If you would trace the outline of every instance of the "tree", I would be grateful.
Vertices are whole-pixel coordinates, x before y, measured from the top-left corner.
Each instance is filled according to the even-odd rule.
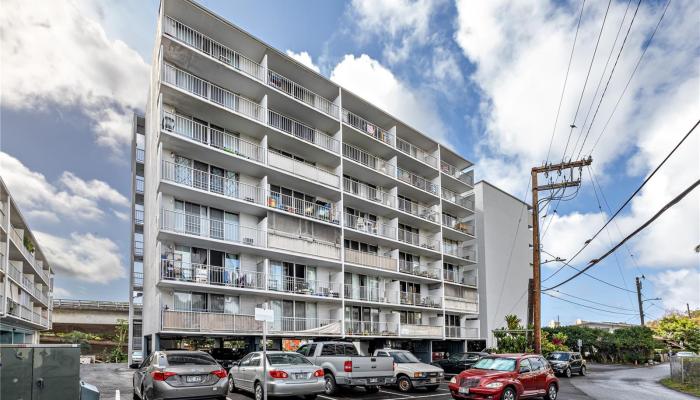
[[[692,318],[681,314],[670,314],[655,322],[652,327],[656,335],[664,339],[672,342],[690,351],[696,352],[700,351],[700,319],[696,318]]]
[[[72,331],[72,332],[60,335],[59,337],[65,342],[75,344],[79,344],[82,353],[90,352],[91,347],[88,341],[92,339],[92,336],[90,334],[78,331]]]

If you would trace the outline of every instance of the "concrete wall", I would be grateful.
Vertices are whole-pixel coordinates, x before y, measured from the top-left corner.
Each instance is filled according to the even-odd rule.
[[[504,317],[509,314],[515,314],[526,324],[527,319],[528,283],[532,275],[532,250],[529,246],[532,242],[532,232],[529,228],[531,215],[526,204],[485,181],[475,184],[475,204],[477,215],[477,239],[478,237],[480,308],[480,336],[486,339],[488,348],[495,346],[492,330],[505,326]]]

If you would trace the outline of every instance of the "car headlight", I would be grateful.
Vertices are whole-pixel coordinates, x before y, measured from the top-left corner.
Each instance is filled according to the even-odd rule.
[[[456,376],[454,376],[450,379],[450,383],[452,383],[456,384],[457,382]]]
[[[499,382],[492,382],[485,385],[486,388],[496,389],[499,388],[503,386],[503,383]]]
[[[444,375],[444,373],[443,372],[439,372],[438,375],[439,377],[443,377]]]
[[[423,372],[414,372],[414,378],[422,378],[426,376],[427,374]]]

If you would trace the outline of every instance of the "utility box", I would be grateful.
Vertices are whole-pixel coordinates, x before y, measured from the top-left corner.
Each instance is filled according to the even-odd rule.
[[[80,350],[79,345],[70,345],[0,345],[0,399],[5,400],[75,400],[80,398]]]

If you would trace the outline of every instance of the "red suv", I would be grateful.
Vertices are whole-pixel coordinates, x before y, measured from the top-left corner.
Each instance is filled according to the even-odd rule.
[[[502,354],[482,358],[469,369],[452,378],[449,384],[449,389],[453,398],[457,400],[467,399],[514,400],[522,398],[543,397],[547,400],[556,400],[558,392],[558,380],[548,362],[541,355],[523,354]]]

